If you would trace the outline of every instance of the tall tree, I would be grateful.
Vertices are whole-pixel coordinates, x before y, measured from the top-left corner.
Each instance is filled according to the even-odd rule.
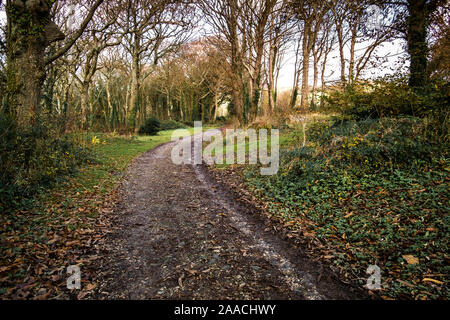
[[[99,58],[101,54],[106,48],[120,44],[122,40],[122,38],[116,27],[117,18],[121,7],[119,2],[110,1],[101,6],[96,17],[92,21],[85,35],[74,47],[80,54],[76,55],[76,59],[83,62],[77,62],[82,66],[81,75],[76,72],[72,72],[73,76],[77,81],[80,87],[81,95],[81,119],[80,117],[81,127],[87,128],[91,110],[90,103],[90,92],[93,79],[99,69]]]
[[[40,108],[42,87],[46,77],[46,66],[60,57],[72,47],[75,42],[82,34],[92,18],[96,10],[104,0],[96,0],[90,7],[80,27],[59,51],[51,55],[46,55],[46,49],[54,42],[64,40],[65,36],[52,20],[51,11],[55,1],[51,0],[6,0],[7,24],[7,65],[6,98],[5,112],[18,122],[21,127],[35,121],[40,113]]]
[[[124,31],[125,37],[124,47],[130,56],[131,89],[127,114],[130,129],[134,129],[139,123],[142,123],[146,115],[146,110],[140,100],[140,90],[143,80],[148,74],[143,74],[143,70],[145,63],[151,60],[151,64],[156,65],[159,59],[168,52],[175,49],[186,40],[186,32],[194,22],[190,10],[190,6],[183,1],[175,0],[127,0],[126,8],[118,19]]]
[[[209,23],[226,41],[226,50],[228,53],[230,69],[232,103],[232,107],[230,111],[231,115],[237,123],[245,123],[244,110],[244,98],[242,94],[244,66],[243,55],[243,47],[239,31],[241,27],[241,21],[239,16],[242,10],[242,3],[238,0],[201,0],[200,5],[202,12],[207,18]]]
[[[424,86],[426,82],[427,58],[428,53],[427,34],[427,30],[429,19],[429,11],[426,0],[408,0],[408,13],[409,11],[407,36],[408,42],[408,50],[410,57],[410,74],[409,85],[413,88],[419,88]]]
[[[330,9],[328,1],[297,0],[293,2],[293,9],[298,20],[302,21],[303,25],[302,46],[302,61],[303,65],[302,70],[302,79],[301,98],[300,107],[304,109],[307,105],[308,97],[310,92],[309,81],[309,77],[311,54],[315,44],[325,16]]]

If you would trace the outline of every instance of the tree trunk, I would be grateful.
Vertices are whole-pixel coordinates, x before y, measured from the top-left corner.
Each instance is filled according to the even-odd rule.
[[[279,51],[278,44],[276,40],[271,40],[271,43],[269,53],[269,71],[268,69],[269,75],[268,84],[269,114],[270,114],[275,110],[276,104],[277,86],[276,79],[279,77],[276,70]]]
[[[407,36],[408,42],[408,51],[410,55],[410,71],[409,86],[412,88],[418,88],[423,87],[426,83],[427,56],[428,52],[427,37],[427,27],[429,16],[427,9],[426,0],[409,0],[408,3],[409,16],[408,21],[408,32]]]
[[[291,95],[290,106],[291,110],[295,108],[296,106],[298,95],[299,80],[300,76],[299,73],[301,69],[299,65],[299,60],[301,39],[299,39],[297,45],[296,54],[294,75],[294,79],[292,91]]]
[[[241,95],[242,82],[241,75],[241,69],[239,65],[238,49],[236,44],[232,44],[232,59],[231,68],[232,92],[233,110],[231,110],[231,114],[238,122],[243,123],[243,105]]]
[[[344,49],[344,38],[343,34],[342,23],[336,23],[336,29],[338,37],[338,43],[340,60],[341,68],[340,66],[341,76],[341,84],[344,86],[346,82],[345,69],[346,67]]]
[[[129,116],[128,123],[129,129],[133,131],[136,127],[138,118],[139,110],[139,103],[140,81],[140,64],[139,57],[136,53],[133,57],[132,70],[131,69],[132,76],[132,80],[129,104],[128,110]]]
[[[316,101],[315,100],[315,96],[317,88],[318,80],[318,65],[320,56],[318,52],[315,49],[313,56],[313,81],[312,96],[311,105],[314,106],[315,106]]]
[[[325,78],[326,66],[328,58],[329,51],[326,51],[322,62],[321,75],[321,93],[320,106],[323,107],[325,91],[326,83]]]
[[[310,53],[310,48],[309,44],[310,40],[310,31],[311,27],[306,25],[305,24],[305,29],[303,39],[303,46],[302,50],[303,54],[303,67],[301,97],[301,101],[300,106],[303,110],[306,107],[308,98],[309,90],[309,75]]]
[[[50,19],[50,13],[51,5],[46,1],[15,1],[7,1],[7,64],[6,101],[5,112],[18,122],[20,128],[34,123],[39,116],[40,112],[41,94],[46,75],[45,64],[45,49],[52,42],[64,39],[64,36],[54,23]]]
[[[357,34],[358,26],[358,22],[354,22],[354,24],[352,28],[351,33],[350,54],[349,68],[348,79],[350,84],[354,83],[355,77],[355,51]]]
[[[260,38],[257,42],[257,54],[255,64],[254,77],[250,83],[251,87],[251,103],[249,113],[249,121],[253,120],[258,114],[258,108],[260,100],[261,94],[261,78],[262,60],[264,52],[264,39]]]
[[[217,118],[219,104],[218,103],[218,93],[216,90],[214,93],[214,106],[215,108],[213,118],[213,122],[215,122]]]
[[[88,82],[84,82],[83,84],[82,82],[81,95],[81,116],[80,120],[82,129],[87,129],[90,115],[90,83]]]
[[[237,3],[233,2],[230,6],[230,18],[228,24],[229,31],[230,35],[231,51],[231,70],[232,94],[233,110],[231,110],[231,115],[237,123],[235,124],[242,124],[245,122],[244,115],[244,110],[242,92],[243,87],[242,72],[243,67],[242,62],[242,53],[240,49],[239,43],[238,30],[238,12]]]

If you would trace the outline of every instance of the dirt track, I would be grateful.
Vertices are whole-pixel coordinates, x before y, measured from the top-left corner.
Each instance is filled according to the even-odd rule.
[[[220,185],[216,184],[203,166],[184,165],[178,166],[172,163],[170,155],[174,143],[168,143],[148,152],[136,160],[129,168],[120,189],[122,199],[116,210],[116,231],[110,236],[101,268],[102,279],[98,294],[100,299],[356,299],[362,297],[341,283],[280,237],[267,231],[263,221],[247,213],[248,209],[238,202]]]

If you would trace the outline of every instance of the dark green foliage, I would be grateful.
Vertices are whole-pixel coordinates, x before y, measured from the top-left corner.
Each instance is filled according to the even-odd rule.
[[[139,132],[138,130],[139,135],[157,135],[160,130],[161,124],[161,122],[157,119],[153,117],[151,117],[146,120],[144,124],[140,127]]]
[[[225,123],[227,120],[227,118],[222,116],[220,116],[216,118],[216,122],[223,123]]]
[[[7,116],[0,114],[0,208],[4,209],[13,208],[20,204],[16,200],[20,198],[25,200],[41,189],[50,185],[62,176],[73,173],[80,164],[94,160],[89,150],[75,142],[67,136],[60,137],[55,129],[39,123],[32,127],[18,131],[12,120]]]
[[[324,122],[314,124],[307,130],[307,147],[289,147],[281,152],[280,173],[268,179],[260,176],[256,170],[247,171],[247,180],[261,194],[270,201],[273,214],[289,222],[298,222],[301,230],[307,230],[329,249],[328,254],[333,256],[333,263],[347,272],[363,279],[367,278],[364,273],[369,265],[376,264],[383,270],[383,295],[398,298],[423,297],[423,291],[427,291],[426,298],[449,297],[450,293],[444,286],[423,283],[424,274],[447,275],[449,270],[445,262],[449,255],[448,249],[450,234],[448,215],[450,211],[448,182],[449,170],[449,143],[432,135],[430,128],[431,122],[415,118]],[[402,255],[413,255],[419,259],[419,265],[408,265]],[[398,283],[397,279],[412,284],[412,288]],[[436,280],[445,282],[445,277],[437,276]]]
[[[190,127],[194,127],[195,123],[195,122],[199,121],[203,121],[199,119],[197,120],[184,120],[180,122],[183,123],[185,126]]]
[[[212,125],[219,127],[224,126],[228,124],[231,124],[232,121],[233,120],[227,117],[222,116],[218,116],[215,121],[211,122]]]
[[[178,122],[174,120],[168,120],[164,121],[161,121],[160,126],[160,130],[173,130],[186,128],[186,125],[182,123]]]

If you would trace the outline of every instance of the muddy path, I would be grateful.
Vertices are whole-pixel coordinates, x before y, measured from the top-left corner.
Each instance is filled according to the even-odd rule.
[[[120,187],[121,199],[115,210],[115,230],[107,239],[100,268],[101,281],[97,298],[102,299],[355,299],[364,298],[360,293],[344,285],[330,273],[306,257],[299,248],[295,248],[285,240],[267,230],[263,220],[249,213],[250,209],[237,201],[224,187],[217,183],[203,166],[173,164],[171,160],[172,142],[149,151],[133,162],[126,174]]]

